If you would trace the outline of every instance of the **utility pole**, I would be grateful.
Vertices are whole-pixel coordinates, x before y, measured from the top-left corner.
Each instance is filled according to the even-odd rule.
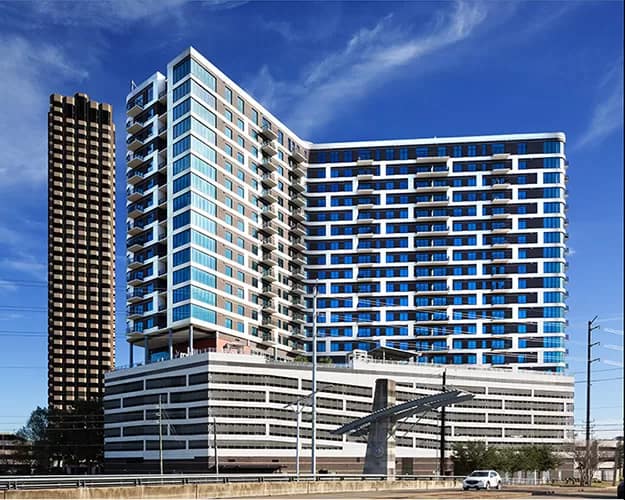
[[[160,475],[163,475],[163,446],[162,423],[162,397],[163,396],[159,395],[159,405],[158,416],[159,438],[159,455],[160,471]]]
[[[441,408],[441,412],[440,416],[441,420],[440,429],[440,455],[439,472],[439,476],[445,475],[445,447],[446,445],[445,440],[446,436],[445,434],[446,412],[444,404]],[[446,368],[442,374],[442,392],[446,392]]]
[[[592,332],[600,327],[593,324],[597,319],[596,315],[592,320],[588,321],[587,330],[587,359],[586,394],[586,425],[585,448],[586,472],[586,482],[587,486],[591,486],[591,478],[588,469],[588,464],[590,460],[590,420],[591,404],[590,400],[591,396],[591,364],[594,362],[599,361],[599,358],[592,359],[591,355],[592,347],[599,344],[599,342],[591,342]]]
[[[312,371],[312,410],[311,449],[311,473],[313,476],[313,482],[316,478],[316,431],[317,403],[317,396],[316,398],[317,388],[316,382],[317,376],[317,282],[313,286],[312,340],[313,348]]]

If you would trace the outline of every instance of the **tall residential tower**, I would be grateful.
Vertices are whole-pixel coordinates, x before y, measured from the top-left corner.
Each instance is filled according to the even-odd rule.
[[[211,349],[265,354],[278,360],[311,354],[313,288],[317,293],[318,352],[340,363],[353,351],[384,347],[411,352],[418,362],[496,366],[561,372],[565,369],[566,285],[566,164],[563,133],[529,134],[318,144],[302,140],[194,49],[189,49],[168,64],[167,76],[157,73],[136,87],[127,97],[128,167],[128,340],[145,348],[145,363]]]
[[[48,118],[48,403],[50,408],[67,409],[76,401],[101,398],[104,386],[104,373],[114,368],[115,334],[115,150],[111,105],[91,101],[86,94],[78,93],[72,97],[51,94]]]

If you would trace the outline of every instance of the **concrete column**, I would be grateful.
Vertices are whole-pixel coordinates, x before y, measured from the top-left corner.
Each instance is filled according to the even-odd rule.
[[[168,345],[169,355],[169,359],[173,359],[173,331],[170,329],[168,332]]]
[[[395,421],[392,416],[372,422],[368,434],[367,447],[363,474],[385,474],[389,480],[393,480],[396,474],[395,461],[396,450],[395,431]],[[378,379],[376,382],[374,399],[372,411],[373,412],[395,405],[396,397],[396,385],[394,380],[386,379]]]
[[[144,335],[144,364],[146,364],[146,366],[149,362],[149,337],[146,335]]]
[[[194,340],[193,331],[193,325],[189,325],[189,355],[193,355],[194,351],[193,344]]]

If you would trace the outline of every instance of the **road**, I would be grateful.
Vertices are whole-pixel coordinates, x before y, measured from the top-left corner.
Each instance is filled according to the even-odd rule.
[[[435,499],[442,500],[451,499],[513,499],[517,500],[530,499],[535,500],[541,498],[553,500],[590,499],[616,499],[616,488],[596,488],[581,490],[576,487],[556,487],[542,486],[540,487],[507,487],[502,490],[480,491],[464,491],[456,489],[434,490],[427,491],[421,490],[383,491],[356,492],[298,495],[273,496],[272,498],[288,500],[293,499],[311,500],[320,499],[347,499],[352,500],[365,499],[404,500]]]

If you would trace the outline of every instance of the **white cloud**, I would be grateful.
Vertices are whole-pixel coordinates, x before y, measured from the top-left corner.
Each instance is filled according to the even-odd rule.
[[[23,279],[29,276],[38,280],[47,280],[47,264],[41,261],[32,255],[24,253],[19,253],[10,257],[5,257],[0,260],[0,268],[6,271],[13,271]]]
[[[180,27],[185,19],[180,8],[192,2],[188,0],[113,0],[85,1],[80,3],[80,8],[77,8],[75,1],[55,0],[56,1],[37,2],[32,5],[37,16],[42,16],[56,24],[84,27],[88,26],[100,28],[110,31],[116,31],[122,28],[127,24],[139,21],[153,26],[164,21],[171,22],[177,22]],[[246,0],[205,0],[193,3],[214,10],[225,10],[235,8],[248,2]]]
[[[467,38],[483,23],[487,14],[484,4],[458,1],[450,12],[440,12],[434,21],[431,31],[416,37],[401,27],[401,21],[388,15],[371,28],[364,28],[355,33],[341,49],[312,64],[293,82],[280,81],[273,78],[267,67],[263,67],[249,88],[265,105],[277,107],[289,125],[305,138],[317,127],[328,121],[337,113],[346,108],[348,101],[360,97],[392,76],[395,71],[417,60],[428,56]]]
[[[576,147],[581,148],[593,144],[597,144],[606,138],[611,134],[622,128],[623,124],[623,100],[624,96],[623,91],[623,63],[620,59],[610,70],[598,85],[597,91],[601,94],[601,98],[596,102],[589,122]]]
[[[32,41],[20,36],[1,36],[0,41],[0,102],[3,118],[0,122],[0,188],[22,182],[45,181],[47,169],[47,116],[49,91],[47,85],[63,82],[69,80],[83,80],[88,74],[60,48],[50,45]]]

